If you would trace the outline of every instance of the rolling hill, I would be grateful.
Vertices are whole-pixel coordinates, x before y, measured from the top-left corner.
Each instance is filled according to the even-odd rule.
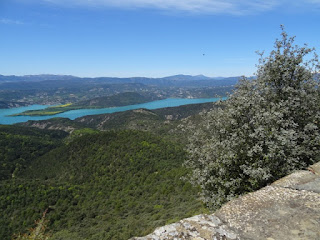
[[[127,239],[133,236],[147,234],[157,227],[200,212],[206,211],[197,199],[198,190],[185,181],[180,179],[189,172],[182,166],[186,154],[179,144],[165,140],[148,133],[137,131],[127,130],[104,132],[84,135],[53,149],[27,163],[26,167],[13,178],[0,181],[0,207],[2,216],[0,220],[0,239],[9,240],[13,233],[23,232],[32,226],[35,219],[39,218],[44,210],[48,209],[47,217],[52,235],[52,240],[63,239]],[[3,154],[12,154],[5,150]],[[13,130],[18,127],[12,126]],[[22,133],[21,138],[26,135]]]

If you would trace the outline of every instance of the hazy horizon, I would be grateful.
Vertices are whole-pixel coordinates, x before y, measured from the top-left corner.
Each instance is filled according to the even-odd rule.
[[[0,73],[1,76],[10,76],[22,77],[41,76],[64,76],[68,77],[85,78],[141,78],[156,78],[154,79],[160,78],[164,78],[178,76],[185,76],[198,77],[202,76],[208,78],[224,78],[241,77],[241,75],[235,76],[209,76],[202,74],[191,75],[187,74],[182,74],[184,73],[178,74],[155,77],[156,76],[129,76],[131,75],[125,76],[121,76],[123,77],[117,76],[99,76],[101,75],[93,76],[82,76],[71,74],[53,74],[47,73],[33,74],[11,75],[2,74]],[[245,76],[248,77],[254,76],[252,75],[250,76]]]

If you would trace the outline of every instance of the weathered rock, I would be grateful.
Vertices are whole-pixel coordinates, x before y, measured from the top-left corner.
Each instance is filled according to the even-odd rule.
[[[158,228],[151,234],[144,237],[137,237],[131,239],[138,240],[160,240],[175,239],[180,240],[187,239],[202,240],[206,239],[225,240],[239,240],[239,238],[235,232],[227,226],[223,224],[220,219],[213,215],[198,215],[193,217],[184,219],[177,223],[172,224],[162,227]]]
[[[228,226],[233,227],[242,239],[293,239],[320,239],[320,195],[316,193],[307,191],[301,191],[287,188],[272,186],[268,186],[258,191],[251,193],[227,203],[215,213],[221,220],[227,222]]]
[[[294,188],[294,186],[303,184],[313,181],[319,177],[320,176],[318,176],[314,174],[309,171],[298,171],[278,180],[271,184],[273,186],[277,186],[287,188]]]
[[[309,171],[298,171],[287,176],[277,181],[272,184],[274,186],[284,187],[299,190],[303,190],[312,191],[318,193],[320,193],[320,162],[309,167]]]
[[[315,174],[320,176],[320,162],[319,162],[315,164],[314,164],[309,167],[309,171],[311,171]]]
[[[200,240],[227,240],[231,239],[238,240],[242,239],[249,240],[299,240],[320,240],[320,162],[311,166],[305,171],[298,171],[289,175],[258,191],[244,195],[225,204],[218,211],[211,215],[200,215],[181,220],[180,222],[158,228],[152,233],[144,237],[131,238],[137,240],[181,240],[185,239]]]

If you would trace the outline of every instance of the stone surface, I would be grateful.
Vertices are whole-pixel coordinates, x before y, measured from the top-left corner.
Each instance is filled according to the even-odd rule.
[[[273,183],[272,185],[275,186],[283,187],[288,188],[299,190],[305,190],[320,193],[320,163],[318,163],[313,165],[308,168],[310,170],[306,171],[298,171],[287,176]]]
[[[295,189],[299,190],[303,190],[312,191],[318,193],[320,193],[320,178],[318,178],[314,180],[304,184],[301,184],[293,187],[295,187]]]
[[[320,240],[320,162],[309,167],[308,170],[295,172],[275,182],[271,185],[228,202],[212,215],[199,215],[179,221],[179,222],[158,228],[152,233],[144,237],[140,237],[132,238],[132,240],[179,240],[187,239],[194,240],[261,240]]]
[[[288,188],[294,188],[294,186],[299,185],[305,184],[309,182],[311,182],[320,177],[320,176],[316,175],[309,171],[298,171],[291,174],[272,183],[272,186],[276,186]]]
[[[260,190],[231,201],[223,206],[214,214],[217,216],[229,226],[235,228],[241,239],[265,239],[269,238],[278,239],[320,239],[320,194],[309,191],[286,188],[274,186],[269,186]]]
[[[311,171],[312,169],[315,174],[320,176],[320,162],[317,163],[313,165],[311,165],[309,169],[310,169]]]
[[[156,229],[153,233],[148,235],[144,237],[137,237],[131,239],[138,240],[161,240],[172,239],[181,240],[185,239],[202,240],[208,239],[223,240],[241,240],[234,231],[227,226],[223,224],[221,220],[217,217],[213,215],[198,215],[190,218],[184,219],[177,223],[172,224],[162,227]]]

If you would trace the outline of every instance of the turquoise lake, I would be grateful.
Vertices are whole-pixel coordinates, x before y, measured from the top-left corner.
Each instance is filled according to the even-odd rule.
[[[43,120],[58,117],[68,118],[72,120],[76,118],[88,115],[93,115],[109,113],[120,112],[124,111],[137,109],[141,108],[150,109],[154,109],[170,107],[174,107],[183,105],[192,104],[211,102],[215,102],[219,100],[224,100],[227,98],[208,98],[190,99],[186,99],[170,98],[168,99],[160,100],[146,103],[126,106],[109,108],[97,109],[88,109],[74,110],[66,112],[51,116],[18,116],[12,117],[7,115],[15,114],[23,112],[27,110],[34,110],[43,109],[49,106],[47,105],[33,105],[25,107],[16,108],[8,109],[0,109],[0,124],[12,124],[21,122],[25,122],[29,120]]]

